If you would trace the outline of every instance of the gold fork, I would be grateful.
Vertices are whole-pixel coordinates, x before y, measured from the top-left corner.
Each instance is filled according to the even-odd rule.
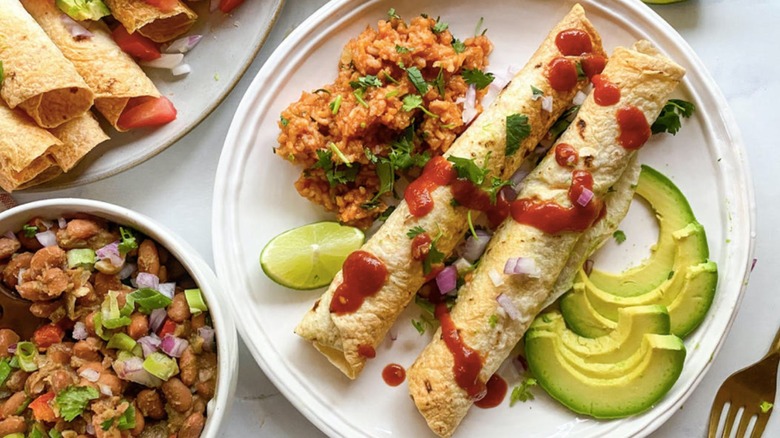
[[[753,417],[757,417],[751,436],[753,438],[761,437],[771,414],[776,392],[777,372],[780,361],[780,331],[778,331],[768,353],[757,363],[736,372],[726,379],[719,389],[712,406],[710,416],[708,438],[715,438],[722,412],[726,402],[730,403],[722,436],[728,438],[731,432],[739,410],[743,409],[736,435],[737,438],[745,437],[748,426]]]

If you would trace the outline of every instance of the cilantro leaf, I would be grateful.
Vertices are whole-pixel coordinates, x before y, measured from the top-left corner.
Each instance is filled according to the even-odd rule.
[[[423,320],[418,321],[412,318],[411,322],[413,326],[418,332],[421,336],[422,335],[424,334],[426,330],[425,321]]]
[[[440,233],[431,243],[429,251],[427,255],[423,261],[423,274],[428,275],[431,271],[433,266],[443,262],[446,256],[446,255],[438,250],[436,246],[437,242],[441,236]]]
[[[396,45],[395,48],[396,52],[400,54],[404,54],[409,53],[413,50],[412,49],[398,45]]]
[[[353,95],[354,95],[359,104],[367,108],[369,107],[368,103],[364,100],[363,95],[364,97],[365,90],[364,88],[360,88],[353,91]]]
[[[482,35],[484,35],[487,31],[487,29],[481,30],[484,21],[484,17],[480,17],[476,25],[474,34],[475,36],[480,35],[480,30]]]
[[[532,377],[527,377],[522,381],[520,385],[514,387],[511,394],[510,399],[510,407],[514,405],[517,401],[525,402],[529,400],[533,400],[534,396],[531,390],[532,387],[537,385],[536,379]]]
[[[388,17],[388,19],[401,19],[401,18],[396,12],[395,8],[390,8],[387,13]]]
[[[457,173],[459,178],[464,178],[470,181],[477,186],[481,186],[487,176],[488,170],[486,167],[480,167],[471,159],[464,158],[453,156],[448,157],[448,159],[452,164]]]
[[[582,65],[581,61],[577,61],[575,64],[578,80],[582,80],[586,78],[586,75],[582,66]]]
[[[498,322],[498,317],[496,314],[492,314],[489,318],[489,320],[488,321],[491,328],[495,328]]]
[[[126,254],[131,251],[138,248],[138,243],[137,245],[136,239],[132,230],[128,228],[120,227],[121,242],[118,245],[118,249],[121,254]]]
[[[136,424],[135,419],[135,409],[130,403],[129,406],[119,418],[117,426],[119,430],[130,430],[134,428]]]
[[[458,39],[454,39],[452,43],[452,46],[456,54],[463,53],[466,49],[466,47],[464,43]]]
[[[383,195],[392,191],[394,186],[395,178],[395,173],[393,163],[386,159],[382,159],[376,164],[377,172],[380,182],[380,186],[379,190],[370,202],[375,202]]]
[[[342,96],[341,95],[337,95],[335,99],[331,102],[329,103],[329,107],[331,111],[332,114],[335,115],[337,114],[341,105],[342,100]]]
[[[481,70],[474,68],[476,69],[463,69],[461,74],[467,84],[473,84],[478,89],[483,89],[492,83],[495,78],[493,73],[486,73]]]
[[[444,98],[445,96],[445,82],[443,76],[443,70],[444,69],[440,68],[436,78],[433,82],[432,85],[436,88],[438,93],[440,97]]]
[[[626,239],[626,237],[625,233],[621,230],[617,230],[613,233],[613,237],[618,244],[619,244],[623,243]]]
[[[544,92],[536,87],[532,85],[531,86],[532,93],[532,97],[535,101],[538,98],[543,96],[544,94]]]
[[[65,421],[71,422],[77,417],[82,414],[90,400],[99,399],[99,393],[95,388],[87,386],[82,387],[76,386],[69,386],[64,390],[59,392],[55,398],[55,402],[59,408],[60,414]]]
[[[435,34],[439,34],[443,32],[448,29],[448,23],[440,21],[440,17],[437,17],[437,20],[435,24],[432,28],[432,30]]]
[[[651,126],[651,130],[653,134],[664,132],[670,133],[674,135],[678,132],[681,126],[680,116],[687,118],[691,116],[695,110],[695,106],[693,103],[677,99],[670,99],[664,107],[656,120]]]
[[[377,77],[373,75],[368,75],[360,77],[355,81],[352,81],[348,84],[354,89],[365,89],[369,87],[380,87],[383,85]]]
[[[107,431],[112,427],[114,420],[113,416],[112,418],[107,419],[101,423],[101,428],[103,431]]]
[[[438,115],[435,114],[426,109],[423,105],[423,98],[419,95],[409,94],[403,97],[402,104],[403,102],[402,109],[405,111],[409,112],[415,109],[420,109],[427,115],[434,118],[438,118]]]
[[[411,228],[406,234],[409,239],[413,239],[414,238],[418,235],[422,234],[426,232],[424,228],[420,226],[414,226],[416,227]]]
[[[512,114],[506,117],[506,144],[505,155],[510,156],[517,152],[523,139],[527,138],[530,135],[531,129],[528,123],[528,117],[520,114]]]
[[[499,177],[493,176],[490,183],[489,187],[485,188],[485,190],[488,194],[490,199],[491,204],[495,205],[497,201],[497,197],[499,192],[503,187],[507,186],[511,186],[512,182],[509,180],[503,180]]]
[[[38,227],[33,225],[25,224],[22,229],[26,238],[33,238],[38,232]]]
[[[553,125],[550,129],[548,135],[553,141],[557,139],[568,127],[571,123],[572,118],[578,111],[580,107],[579,105],[574,105],[565,111]]]
[[[7,359],[4,359],[0,361],[0,386],[3,386],[10,375],[12,369]]]
[[[429,159],[427,152],[422,154],[414,154],[414,125],[412,124],[404,130],[403,134],[391,143],[391,151],[388,157],[396,169],[405,170],[413,166],[422,167],[426,164]]]
[[[410,67],[406,69],[407,75],[409,79],[421,95],[425,95],[429,88],[429,84],[425,80],[420,70],[416,67]]]
[[[333,151],[329,150],[322,149],[315,151],[318,157],[318,161],[311,168],[321,168],[325,173],[327,179],[330,185],[334,186],[338,184],[344,184],[355,181],[356,177],[360,170],[360,165],[356,164],[349,167],[336,165],[332,160]]]
[[[280,116],[280,122],[282,126],[282,127],[286,127],[289,123],[289,120],[283,116]]]

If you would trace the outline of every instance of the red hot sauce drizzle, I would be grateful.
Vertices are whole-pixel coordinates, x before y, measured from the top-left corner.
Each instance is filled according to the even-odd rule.
[[[578,56],[592,51],[592,42],[588,33],[578,29],[570,29],[559,32],[556,37],[555,43],[560,52],[565,56]]]
[[[606,65],[606,58],[603,56],[595,54],[588,54],[583,57],[581,61],[581,65],[586,76],[591,79],[596,75],[601,73],[604,69]]]
[[[565,167],[574,167],[577,163],[579,158],[578,153],[572,146],[566,143],[559,143],[555,149],[555,157],[556,161],[560,166]]]
[[[493,374],[486,384],[487,391],[485,397],[475,402],[476,406],[484,409],[498,407],[503,401],[507,392],[508,387],[506,381],[497,374]]]
[[[545,232],[554,235],[564,231],[582,232],[591,226],[601,215],[605,204],[594,196],[584,207],[578,201],[585,190],[592,191],[593,187],[593,178],[589,171],[575,169],[572,173],[572,183],[567,194],[572,205],[572,207],[564,207],[553,201],[546,201],[524,198],[514,201],[511,206],[511,214],[515,221],[532,226]]]
[[[457,179],[450,184],[453,197],[459,204],[469,209],[484,212],[486,215],[492,228],[496,228],[509,215],[510,203],[507,199],[503,191],[499,191],[495,204],[491,202],[489,194],[471,182],[465,179]]]
[[[441,328],[441,336],[450,352],[452,353],[454,361],[453,370],[456,382],[460,388],[464,389],[472,400],[476,400],[484,397],[486,390],[486,385],[478,378],[483,366],[482,359],[478,353],[470,347],[464,343],[451,317],[446,304],[442,302],[437,304],[435,310],[435,317],[439,320]]]
[[[594,101],[601,106],[608,106],[617,104],[621,96],[620,89],[614,83],[610,82],[607,78],[600,74],[597,74],[591,79],[594,86]]]
[[[405,379],[406,373],[404,368],[400,365],[393,363],[389,364],[383,369],[382,374],[383,379],[387,385],[395,387],[400,385]]]
[[[429,213],[433,208],[434,202],[431,196],[431,192],[440,186],[448,185],[455,177],[456,173],[451,164],[443,156],[438,156],[431,159],[426,165],[420,177],[413,181],[406,189],[404,193],[404,198],[407,203],[411,214],[416,217],[422,217]]]
[[[337,287],[330,304],[330,313],[342,314],[355,312],[362,304],[366,297],[373,295],[379,291],[386,281],[388,271],[383,262],[373,255],[365,251],[357,250],[349,255],[342,266],[343,282]],[[366,357],[370,356],[360,353]]]
[[[548,72],[548,78],[551,86],[555,91],[566,92],[571,90],[577,85],[578,79],[578,74],[574,62],[568,59],[561,57],[559,57],[550,62]]]
[[[617,120],[620,132],[618,137],[618,141],[623,148],[630,150],[635,150],[640,148],[649,138],[651,134],[651,129],[643,112],[634,106],[629,105],[619,108],[617,112]]]
[[[376,356],[376,352],[374,348],[370,345],[360,344],[357,350],[359,355],[370,359],[375,357]]]

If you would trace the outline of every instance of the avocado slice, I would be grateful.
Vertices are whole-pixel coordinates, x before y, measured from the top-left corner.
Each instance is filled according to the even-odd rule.
[[[536,330],[527,334],[525,338],[525,350],[529,368],[541,386],[554,398],[575,412],[603,419],[620,418],[636,414],[650,408],[667,393],[681,374],[686,354],[683,342],[673,335],[645,334],[643,340],[644,347],[628,358],[607,368],[602,364],[594,364],[583,358],[575,359],[561,352],[568,350],[563,346],[560,335],[554,332],[545,330]],[[590,370],[586,375],[584,369]]]
[[[662,334],[670,334],[670,319],[666,307],[658,305],[649,305],[624,308],[618,309],[618,319],[615,329],[608,334],[593,339],[580,336],[568,329],[561,313],[557,311],[551,311],[538,316],[529,328],[529,332],[540,330],[552,332],[558,335],[561,339],[561,345],[568,351],[580,358],[586,359],[590,362],[611,364],[625,360],[640,348],[645,333]]]
[[[559,303],[563,317],[568,327],[575,333],[580,336],[588,338],[596,338],[608,335],[617,327],[617,323],[599,314],[593,307],[585,295],[585,283],[579,282],[574,284],[571,290],[562,297]]]
[[[102,0],[56,0],[55,4],[60,10],[76,21],[93,20],[98,20],[106,16],[110,15],[110,11]]]
[[[663,283],[674,269],[675,255],[677,244],[673,233],[695,222],[695,217],[684,195],[666,176],[648,166],[643,165],[636,191],[636,193],[647,201],[655,213],[659,226],[659,236],[650,256],[640,264],[620,273],[607,273],[594,268],[590,275],[590,281],[601,289],[609,291],[613,294],[627,297],[639,295],[654,289]],[[706,235],[703,229],[693,237],[690,244],[697,252],[691,254],[692,259],[703,263],[709,257]]]

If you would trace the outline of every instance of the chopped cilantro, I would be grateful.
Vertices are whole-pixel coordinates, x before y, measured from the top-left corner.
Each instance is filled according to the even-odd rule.
[[[400,54],[404,54],[409,53],[413,50],[412,49],[398,45],[396,45],[395,48],[396,52]]]
[[[432,28],[432,30],[435,34],[439,34],[443,32],[448,29],[448,24],[445,22],[440,21],[440,16],[439,18],[438,16],[435,24]]]
[[[668,275],[667,278],[667,279],[671,279],[674,276],[675,272],[674,270],[671,270]]]
[[[532,96],[535,101],[538,98],[543,96],[544,94],[545,93],[541,90],[532,85],[531,84]]]
[[[625,233],[621,230],[617,230],[613,233],[613,237],[618,244],[619,244],[623,243],[626,239],[626,237]]]
[[[135,419],[136,414],[135,409],[131,404],[128,404],[128,408],[124,412],[119,418],[117,426],[119,430],[129,430],[134,429],[136,424]]]
[[[26,238],[33,238],[38,232],[38,227],[33,225],[25,224],[22,229]]]
[[[440,117],[426,109],[423,105],[423,99],[420,95],[408,94],[403,98],[402,103],[403,101],[402,110],[409,112],[418,108],[430,117],[437,118]]]
[[[280,116],[280,120],[282,127],[286,127],[289,123],[289,120],[284,117],[285,116]]]
[[[480,17],[476,25],[474,34],[475,36],[480,35],[480,30],[482,35],[484,35],[487,30],[488,29],[481,30],[484,21],[484,17]]]
[[[474,68],[476,69],[463,69],[461,74],[467,84],[473,84],[478,89],[483,89],[493,82],[494,78],[495,78],[493,73],[486,73],[481,70]]]
[[[411,228],[406,234],[409,239],[413,239],[414,238],[418,235],[422,234],[426,232],[424,228],[420,226],[414,226],[416,227]]]
[[[397,96],[399,94],[399,90],[397,89],[386,93],[385,96],[386,100],[387,99]]]
[[[53,428],[51,429],[50,429],[48,434],[49,438],[62,438],[62,435],[57,429]]]
[[[424,334],[426,330],[425,321],[426,320],[422,319],[418,321],[412,318],[411,322],[413,326],[418,332],[421,336],[422,335]]]
[[[443,69],[440,67],[439,71],[436,78],[433,82],[432,85],[436,88],[438,93],[440,97],[444,98],[445,96],[445,82],[443,76]]]
[[[387,160],[382,160],[377,163],[377,172],[380,182],[380,189],[372,199],[371,202],[376,202],[383,195],[392,191],[394,186],[395,176],[394,168],[391,162]]]
[[[329,103],[329,107],[331,111],[332,114],[335,115],[337,114],[341,105],[342,100],[342,96],[341,95],[337,95],[335,99],[331,102]]]
[[[485,190],[488,194],[490,199],[491,204],[495,205],[497,201],[497,197],[499,192],[503,187],[507,186],[511,186],[512,182],[509,180],[503,180],[499,177],[493,176],[490,183],[489,187],[485,188]]]
[[[328,147],[347,167],[351,167],[351,162],[343,153],[334,142],[328,142]]]
[[[510,407],[514,405],[517,401],[525,402],[529,400],[533,400],[534,396],[531,390],[532,387],[537,385],[536,379],[532,377],[527,377],[519,385],[514,387],[511,394],[510,399]]]
[[[582,80],[586,78],[586,75],[582,66],[582,65],[581,61],[577,61],[575,64],[576,69],[578,78],[578,80]]]
[[[366,89],[360,88],[353,91],[353,95],[354,95],[359,104],[367,108],[369,107],[368,103],[365,101],[363,97]]]
[[[489,318],[489,320],[488,321],[491,328],[495,328],[498,322],[498,317],[496,314],[492,314]]]
[[[768,413],[773,407],[773,403],[766,401],[762,401],[759,406],[760,409],[762,413]]]
[[[412,124],[405,129],[402,135],[391,143],[391,151],[389,154],[389,159],[393,164],[395,169],[405,170],[413,166],[422,167],[426,164],[429,159],[428,153],[418,154],[414,154],[414,125]]]
[[[442,235],[441,232],[431,243],[429,251],[427,255],[423,261],[423,271],[424,275],[428,275],[431,271],[433,266],[442,262],[443,262],[446,255],[437,249],[436,244]]]
[[[681,127],[680,116],[687,118],[691,116],[695,110],[695,106],[693,103],[677,99],[670,99],[663,108],[660,114],[656,120],[651,126],[651,130],[653,134],[664,132],[670,133],[674,135],[678,132]]]
[[[390,74],[385,71],[383,74],[387,80],[395,84],[399,84],[399,81],[393,78]]]
[[[429,85],[426,81],[422,75],[421,71],[416,67],[410,67],[406,69],[407,76],[414,86],[419,91],[420,95],[425,95],[429,89]]]
[[[481,186],[485,180],[488,172],[487,167],[480,167],[471,159],[464,158],[453,156],[446,158],[451,162],[458,175],[459,178],[464,178],[470,181],[477,186]]]
[[[474,238],[478,240],[479,238],[476,233],[475,226],[474,228],[471,212],[471,210],[468,210],[467,215],[467,221],[469,229],[469,230]]]
[[[458,39],[454,39],[452,43],[452,46],[456,54],[457,53],[463,53],[466,49],[466,47],[464,43]]]
[[[548,134],[553,141],[559,137],[568,127],[571,123],[571,118],[579,112],[580,105],[574,105],[565,111],[553,125],[550,129]]]
[[[138,245],[132,229],[121,227],[118,229],[120,230],[121,240],[118,245],[118,249],[121,254],[126,254],[131,251],[138,248]]]
[[[505,155],[510,156],[517,152],[523,139],[527,138],[530,134],[531,130],[527,116],[515,113],[506,117],[506,144]]]
[[[350,81],[350,86],[354,89],[365,89],[369,87],[381,87],[382,85],[381,81],[377,77],[373,75],[365,75],[367,76],[360,77],[355,81]]]
[[[113,425],[114,419],[113,417],[107,419],[101,423],[101,429],[104,431],[108,431],[111,427]]]
[[[99,393],[95,388],[87,386],[69,386],[64,390],[59,392],[55,398],[55,402],[60,412],[61,417],[66,421],[70,422],[83,413],[89,401],[99,398]]]
[[[338,184],[344,184],[355,181],[357,175],[360,169],[360,164],[344,169],[334,163],[332,159],[333,151],[321,149],[316,151],[318,157],[318,161],[311,168],[321,168],[325,173],[327,179],[330,185],[334,186]]]
[[[390,8],[387,13],[388,17],[388,19],[401,19],[401,18],[396,12],[395,8]]]

